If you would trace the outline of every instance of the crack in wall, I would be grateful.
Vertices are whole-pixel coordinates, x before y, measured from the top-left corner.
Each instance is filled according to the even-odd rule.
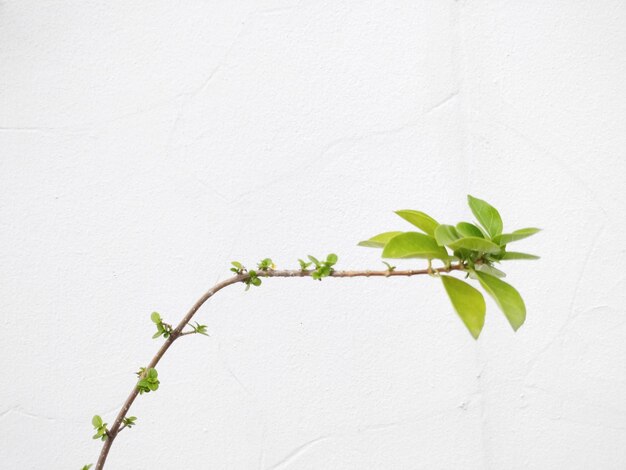
[[[319,443],[330,439],[332,437],[328,435],[324,435],[311,440],[304,443],[294,449],[278,462],[267,469],[268,470],[277,470],[285,467],[305,453],[309,451],[312,447]]]

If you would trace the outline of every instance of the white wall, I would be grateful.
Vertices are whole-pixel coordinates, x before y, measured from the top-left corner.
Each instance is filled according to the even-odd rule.
[[[110,422],[135,381],[133,374],[157,349],[149,316],[154,309],[173,322],[216,280],[226,278],[231,259],[251,263],[270,255],[280,267],[295,267],[298,256],[338,252],[341,268],[382,268],[376,252],[354,246],[358,240],[387,229],[410,229],[391,210],[414,207],[450,223],[469,218],[465,194],[486,198],[502,211],[508,229],[537,225],[545,230],[518,247],[544,256],[539,262],[510,265],[508,279],[522,292],[528,307],[527,324],[515,335],[491,301],[481,340],[474,342],[454,314],[439,283],[434,279],[271,280],[249,293],[236,286],[221,293],[200,312],[198,320],[209,325],[211,338],[189,337],[175,345],[159,367],[163,387],[156,393],[141,397],[132,411],[140,421],[116,441],[109,459],[110,469],[626,469],[626,320],[624,276],[626,105],[626,8],[622,1],[459,1],[299,2],[33,1],[0,2],[0,234],[1,312],[0,467],[72,469],[96,460],[100,442],[91,440],[91,416],[98,412]]]

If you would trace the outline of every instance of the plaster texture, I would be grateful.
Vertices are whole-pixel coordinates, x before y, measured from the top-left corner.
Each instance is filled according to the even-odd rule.
[[[269,255],[280,267],[295,267],[299,257],[337,252],[341,268],[382,268],[376,252],[355,246],[359,240],[385,230],[410,228],[391,211],[408,208],[424,210],[444,222],[469,219],[466,193],[485,198],[501,210],[507,229],[538,225],[544,232],[518,244],[520,250],[542,255],[541,261],[510,263],[507,277],[525,296],[528,322],[515,335],[489,298],[487,323],[478,342],[473,341],[452,310],[440,283],[428,277],[409,279],[270,280],[248,293],[235,286],[215,296],[196,318],[209,326],[210,337],[188,337],[174,345],[159,367],[162,389],[139,399],[131,414],[139,417],[137,427],[119,436],[107,468],[270,470],[345,469],[626,469],[626,323],[624,261],[626,153],[626,8],[623,1],[187,1],[4,1],[0,2],[0,372],[0,466],[4,469],[73,469],[96,460],[100,443],[91,439],[90,417],[98,412],[110,423],[134,382],[134,373],[157,349],[149,317],[154,309],[173,322],[209,287],[227,276],[231,259],[250,264]]]

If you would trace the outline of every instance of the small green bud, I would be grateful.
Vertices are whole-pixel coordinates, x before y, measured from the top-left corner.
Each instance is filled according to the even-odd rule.
[[[313,263],[309,262],[305,262],[304,260],[300,259],[298,259],[298,261],[300,265],[301,270],[304,271],[308,269],[308,267]]]

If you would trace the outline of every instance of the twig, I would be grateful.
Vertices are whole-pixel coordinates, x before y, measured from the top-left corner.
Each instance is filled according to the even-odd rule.
[[[246,281],[250,276],[246,273],[242,273],[220,282],[213,286],[201,297],[196,302],[173,330],[152,359],[146,367],[146,371],[156,366],[175,340],[182,336],[195,333],[195,331],[182,332],[189,323],[201,306],[210,298],[225,287]],[[442,268],[435,269],[431,268],[418,270],[388,270],[372,271],[368,270],[346,271],[332,271],[328,277],[344,278],[363,277],[382,277],[409,276],[445,273],[455,270],[463,270],[464,268],[460,263]],[[102,447],[95,470],[102,470],[112,445],[120,431],[125,428],[123,421],[139,393],[139,389],[135,385],[123,405],[108,432],[108,436]],[[275,277],[284,278],[295,278],[310,277],[313,272],[312,270],[266,270],[260,275],[265,278]]]
[[[194,334],[198,333],[194,330],[191,331],[181,332],[179,336],[182,336]]]

